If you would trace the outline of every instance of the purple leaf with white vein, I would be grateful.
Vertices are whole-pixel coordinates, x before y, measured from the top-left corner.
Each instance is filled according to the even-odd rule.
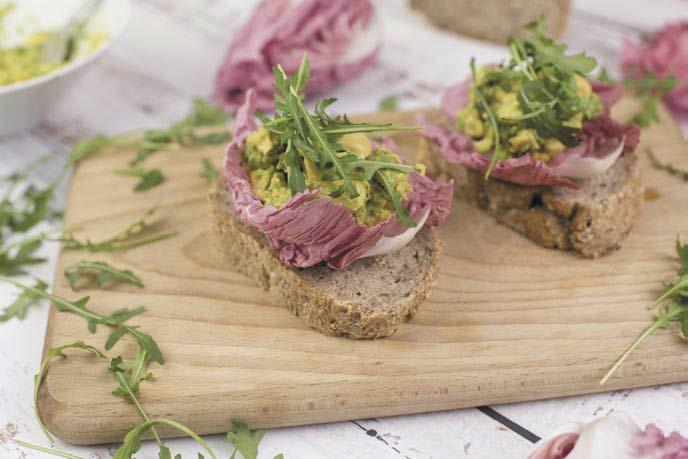
[[[235,110],[241,105],[249,88],[256,90],[256,107],[263,111],[273,110],[273,67],[279,64],[288,75],[297,71],[303,54],[307,52],[310,60],[312,75],[306,90],[309,94],[327,91],[336,84],[355,77],[374,61],[382,44],[382,28],[370,0],[264,0],[257,5],[248,21],[236,31],[217,74],[215,86],[215,97],[227,110]]]

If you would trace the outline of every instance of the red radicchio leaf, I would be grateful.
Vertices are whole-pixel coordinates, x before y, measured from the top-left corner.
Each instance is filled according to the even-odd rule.
[[[273,67],[280,64],[288,75],[297,71],[304,52],[308,52],[312,74],[307,90],[309,94],[326,91],[334,85],[357,75],[374,61],[381,46],[381,27],[375,20],[375,12],[369,0],[264,0],[255,7],[251,16],[245,24],[237,30],[216,76],[215,97],[226,109],[235,110],[241,105],[249,88],[255,88],[257,97],[256,104],[258,109],[268,111],[273,109]]]

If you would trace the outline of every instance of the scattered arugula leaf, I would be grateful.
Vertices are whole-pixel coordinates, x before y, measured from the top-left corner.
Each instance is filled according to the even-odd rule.
[[[156,168],[152,169],[134,168],[121,168],[114,171],[118,174],[140,178],[140,181],[134,186],[134,191],[144,191],[154,187],[162,183],[165,179],[165,178],[161,170]]]
[[[204,178],[209,184],[214,182],[220,175],[218,170],[207,156],[202,159],[202,170],[200,174],[200,177]]]
[[[38,304],[43,298],[42,296],[28,290],[23,290],[10,305],[1,311],[0,316],[0,322],[4,322],[9,320],[14,317],[22,320],[26,317],[27,311],[30,307]],[[33,288],[45,292],[48,286],[48,284],[41,280],[37,280]]]
[[[653,166],[658,169],[665,171],[671,175],[679,178],[688,183],[688,169],[680,169],[669,163],[664,163],[658,159],[652,149],[648,147],[646,151],[650,159]]]
[[[73,145],[67,167],[75,166],[82,160],[102,150],[105,146],[116,145],[115,138],[109,138],[103,135],[99,135],[92,138],[78,141]]]
[[[46,453],[54,456],[61,457],[67,459],[83,459],[83,457],[72,454],[68,452],[53,448],[47,447],[42,446],[16,439],[12,442],[23,447],[37,451]]]
[[[617,360],[600,381],[600,385],[604,385],[614,373],[641,343],[657,330],[666,328],[672,323],[679,323],[682,337],[688,340],[688,244],[681,244],[680,237],[676,240],[676,250],[680,265],[679,270],[679,280],[676,284],[664,283],[665,292],[647,309],[659,308],[655,319]],[[667,301],[669,305],[663,306]]]
[[[100,351],[96,348],[87,344],[80,340],[79,340],[72,343],[49,349],[42,362],[38,372],[34,377],[34,391],[33,395],[34,403],[34,410],[36,418],[40,426],[50,443],[54,443],[54,439],[43,423],[38,414],[37,407],[38,391],[48,364],[53,358],[60,357],[65,358],[68,356],[63,352],[68,349],[79,349],[88,351],[100,358],[107,361],[107,357]]]
[[[258,446],[260,442],[265,434],[264,430],[251,431],[246,423],[240,419],[232,418],[231,421],[233,428],[233,430],[227,433],[227,440],[236,447],[229,459],[235,459],[237,451],[243,455],[244,459],[257,459],[258,455]]]
[[[633,91],[636,97],[642,101],[642,107],[640,111],[632,117],[632,121],[642,127],[646,127],[655,122],[659,121],[658,108],[662,99],[677,85],[677,80],[675,76],[671,75],[664,77],[658,77],[646,69],[640,77],[632,76],[627,76],[622,79],[622,83],[625,88]]]
[[[64,237],[60,240],[64,243],[64,247],[68,249],[85,249],[92,252],[106,252],[132,248],[165,239],[176,234],[176,231],[170,231],[144,238],[136,238],[148,225],[148,219],[155,214],[156,209],[152,208],[144,214],[142,218],[128,226],[123,230],[108,238],[98,242],[94,242],[87,238],[84,242],[76,239],[71,231],[68,231]]]
[[[398,106],[399,96],[395,95],[391,95],[382,99],[379,104],[379,111],[392,111],[396,110]]]
[[[596,81],[607,83],[613,83],[614,81],[609,74],[607,68],[603,66],[602,65],[599,69],[597,76],[595,78]]]
[[[109,351],[126,333],[134,338],[142,348],[146,350],[153,361],[161,365],[165,363],[163,355],[154,339],[148,334],[140,331],[137,327],[123,324],[128,320],[144,312],[146,307],[139,307],[131,310],[126,308],[119,309],[108,315],[101,315],[85,307],[91,298],[87,296],[75,301],[70,301],[36,288],[21,283],[13,279],[0,275],[0,280],[18,287],[51,301],[60,312],[71,312],[80,316],[87,321],[89,332],[95,333],[97,325],[106,325],[114,329],[109,336],[105,344],[105,349]]]
[[[46,259],[35,256],[35,252],[39,249],[43,241],[48,237],[45,233],[36,236],[32,236],[4,247],[0,248],[0,274],[13,275],[25,274],[24,266],[33,265],[43,263]]]
[[[679,237],[677,237],[675,248],[676,248],[676,252],[680,262],[679,275],[680,276],[688,275],[688,244],[682,244]]]
[[[148,370],[148,366],[151,360],[146,350],[142,348],[139,348],[135,360],[132,362],[121,361],[117,363],[116,367],[126,375],[126,388],[124,383],[120,381],[120,386],[112,392],[113,395],[123,397],[137,392],[141,381],[146,380],[152,377],[152,373]]]
[[[92,271],[99,272],[95,280],[98,287],[102,287],[109,280],[121,281],[135,285],[139,287],[143,287],[142,280],[130,270],[121,270],[113,267],[106,262],[98,261],[89,262],[87,261],[80,261],[66,268],[64,274],[73,290],[77,291],[76,284],[79,278],[87,272]]]
[[[218,459],[215,453],[205,440],[188,427],[183,424],[168,418],[158,418],[146,420],[133,429],[125,436],[123,444],[115,451],[113,459],[131,459],[136,452],[140,450],[142,437],[151,429],[156,425],[165,425],[178,430],[195,440],[200,446],[204,448],[212,459]],[[167,447],[161,447],[160,457],[170,457],[171,453]]]

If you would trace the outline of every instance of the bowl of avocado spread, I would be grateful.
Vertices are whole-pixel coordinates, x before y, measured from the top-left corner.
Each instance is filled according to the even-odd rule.
[[[81,4],[81,0],[66,0],[58,2],[39,0],[0,0],[0,136],[26,131],[38,123],[51,105],[55,103],[77,79],[84,69],[106,51],[123,32],[129,17],[131,6],[130,0],[106,0],[92,18],[75,39],[66,58],[59,62],[46,61],[43,48],[53,32],[62,28]]]

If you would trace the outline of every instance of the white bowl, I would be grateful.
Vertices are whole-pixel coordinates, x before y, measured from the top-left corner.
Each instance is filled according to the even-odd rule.
[[[39,123],[51,105],[55,103],[78,78],[83,72],[85,68],[105,53],[123,33],[131,12],[131,0],[106,0],[90,23],[88,28],[105,31],[107,38],[93,53],[85,56],[77,56],[66,65],[44,75],[0,87],[0,137],[28,130]],[[65,23],[71,11],[78,6],[81,0],[15,0],[17,7],[17,15],[30,18],[30,27],[39,30],[49,30]]]

